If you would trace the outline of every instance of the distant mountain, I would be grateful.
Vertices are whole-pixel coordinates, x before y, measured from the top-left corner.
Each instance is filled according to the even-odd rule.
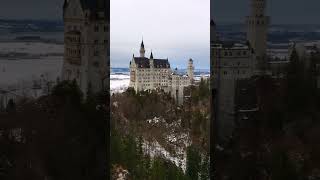
[[[63,23],[62,21],[36,20],[10,20],[0,19],[0,31],[3,32],[17,33],[22,32],[56,32],[63,31]]]
[[[272,43],[287,43],[294,40],[303,40],[307,41],[320,40],[320,25],[271,25],[268,30],[269,30],[268,37],[268,41]],[[218,33],[220,38],[223,40],[230,41],[230,40],[235,41],[245,41],[246,39],[246,25],[244,24],[233,24],[223,23],[221,24],[216,24]]]

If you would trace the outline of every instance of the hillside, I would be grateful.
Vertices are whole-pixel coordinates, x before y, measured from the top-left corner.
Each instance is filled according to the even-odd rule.
[[[201,81],[199,85],[191,87],[187,90],[191,94],[191,98],[185,101],[183,106],[178,106],[171,97],[170,95],[160,91],[144,92],[135,93],[133,89],[129,89],[125,92],[121,94],[114,94],[111,98],[111,125],[112,133],[117,136],[111,136],[111,143],[114,138],[118,138],[124,140],[132,138],[136,143],[137,149],[141,149],[140,155],[149,160],[151,164],[157,161],[158,158],[174,167],[180,175],[187,174],[192,171],[188,162],[188,155],[196,147],[198,155],[202,157],[195,163],[200,165],[208,162],[209,134],[210,98],[208,82]],[[131,178],[136,179],[149,172],[152,172],[152,165],[149,170],[145,170],[145,173],[137,172],[131,172],[135,169],[130,169],[130,164],[124,160],[120,160],[115,157],[111,165],[120,165],[128,170]],[[117,153],[111,150],[111,157],[125,155],[125,148],[124,151]],[[152,175],[144,177],[150,179]],[[111,148],[116,145],[111,144]]]

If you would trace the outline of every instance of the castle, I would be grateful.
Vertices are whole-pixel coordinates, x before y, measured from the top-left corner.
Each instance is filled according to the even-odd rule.
[[[272,57],[268,52],[267,43],[267,35],[270,18],[265,15],[266,3],[267,0],[251,0],[251,12],[246,18],[247,34],[246,41],[242,42],[230,42],[222,41],[216,31],[216,25],[212,20],[210,24],[211,30],[211,38],[210,45],[211,51],[212,83],[215,94],[214,101],[216,129],[219,130],[218,135],[223,139],[231,137],[234,129],[237,123],[248,122],[250,118],[255,116],[259,110],[259,100],[256,94],[256,82],[261,77],[268,77],[280,82],[282,78],[286,75],[287,68],[291,60],[276,58]],[[304,61],[304,65],[308,67],[312,66],[317,83],[317,87],[320,88],[320,62],[311,62],[311,55],[319,55],[320,49],[320,44],[300,42],[294,42],[288,49],[288,58],[292,53],[294,49],[297,53],[301,61]]]
[[[110,41],[109,25],[110,13],[108,12],[109,4],[104,0],[65,0],[63,8],[64,30],[64,57],[62,73],[62,80],[76,80],[81,90],[85,95],[90,89],[93,93],[105,90],[108,85],[109,81],[107,78],[109,73],[110,55],[109,49]]]
[[[237,111],[235,102],[236,98],[236,91],[238,82],[248,79],[256,75],[260,75],[265,72],[266,67],[268,63],[267,58],[267,30],[269,22],[269,17],[265,16],[266,0],[251,0],[251,14],[246,18],[247,30],[247,42],[228,42],[220,41],[219,37],[216,33],[216,24],[211,20],[211,40],[210,44],[211,48],[211,60],[213,83],[213,88],[217,90],[217,95],[215,105],[217,116],[217,120],[219,123],[220,136],[228,137],[232,135],[233,128],[235,127],[235,119]],[[247,109],[241,109],[241,111],[251,111],[257,109],[251,107]]]
[[[171,96],[175,99],[178,104],[182,104],[184,96],[184,88],[189,86],[193,84],[194,77],[194,73],[193,60],[189,59],[188,63],[187,74],[183,75],[179,74],[177,70],[178,69],[172,70],[168,59],[158,59],[154,58],[153,53],[150,54],[150,58],[145,57],[145,51],[144,42],[142,41],[140,48],[140,56],[138,57],[133,56],[130,62],[130,87],[134,88],[135,92],[147,90],[152,90],[159,89],[171,94]]]

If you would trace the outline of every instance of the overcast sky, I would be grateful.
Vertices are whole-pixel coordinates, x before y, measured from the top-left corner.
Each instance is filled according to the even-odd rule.
[[[210,0],[121,0],[111,0],[111,65],[114,67],[128,67],[129,62],[132,58],[133,53],[139,57],[139,50],[141,41],[143,36],[146,52],[146,56],[149,57],[152,48],[154,58],[169,58],[172,67],[186,68],[188,59],[190,58],[194,59],[195,68],[209,68],[209,42],[210,34],[209,30],[210,12]]]
[[[209,28],[210,6],[211,8],[211,16],[218,22],[233,22],[244,23],[244,18],[249,12],[249,0],[211,0],[211,6],[209,0],[111,0],[111,53],[113,66],[127,66],[129,61],[134,53],[138,55],[139,46],[143,35],[147,51],[148,57],[152,48],[156,58],[169,58],[173,66],[183,67],[188,58],[193,58],[198,68],[208,67],[209,59]],[[272,24],[319,24],[320,10],[319,12],[320,0],[268,0],[268,7],[267,12],[271,17]],[[0,18],[5,19],[40,19],[61,20],[63,0],[0,0]]]
[[[319,21],[320,13],[320,0],[267,0],[267,12],[271,17],[271,23],[276,24],[320,24],[320,19]],[[249,12],[249,0],[211,0],[211,16],[218,22],[238,22],[243,23],[245,17]]]
[[[57,19],[61,20],[62,18],[62,8],[64,0],[0,0],[0,18],[3,19],[44,19],[57,20]]]

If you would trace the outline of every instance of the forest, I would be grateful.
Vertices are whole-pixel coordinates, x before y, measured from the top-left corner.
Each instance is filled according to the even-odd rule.
[[[315,179],[320,179],[320,147],[318,142],[320,137],[320,92],[317,86],[317,80],[319,73],[318,65],[320,61],[319,53],[312,53],[310,60],[299,56],[295,50],[290,58],[290,63],[287,67],[284,78],[273,78],[269,76],[264,76],[254,79],[256,89],[252,96],[256,96],[259,110],[250,121],[239,123],[234,132],[232,138],[224,142],[218,141],[216,145],[214,161],[215,165],[214,175],[216,179],[232,179],[247,180],[245,179],[278,180],[288,179],[292,180]]]

